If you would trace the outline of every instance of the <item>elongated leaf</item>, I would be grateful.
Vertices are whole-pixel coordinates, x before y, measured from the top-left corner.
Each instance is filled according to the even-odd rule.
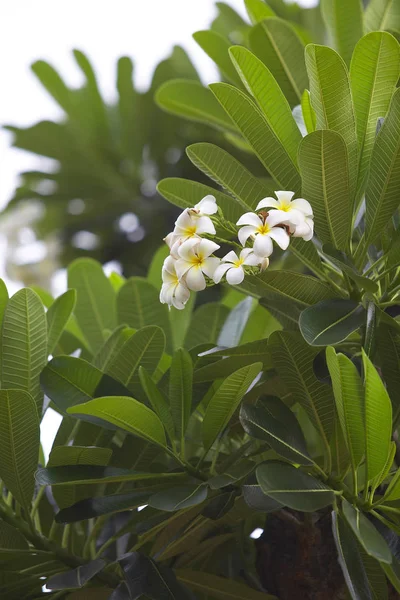
[[[392,408],[390,400],[384,385],[379,375],[371,361],[363,350],[363,360],[365,383],[365,445],[366,481],[370,481],[380,473],[385,466],[390,449],[390,444],[392,428]]]
[[[158,492],[149,498],[148,504],[157,509],[171,512],[184,509],[202,503],[207,497],[207,486],[203,483],[201,484],[197,484],[180,486]]]
[[[193,34],[194,39],[208,56],[214,61],[221,72],[226,78],[236,85],[241,86],[241,82],[229,58],[229,50],[231,43],[219,33],[211,30],[207,30],[203,31],[199,31]]]
[[[133,509],[146,504],[149,496],[149,492],[139,490],[125,494],[118,494],[107,496],[98,497],[81,500],[72,506],[65,508],[58,512],[55,518],[56,522],[61,523],[71,523],[110,514]]]
[[[357,134],[360,148],[359,177],[359,185],[363,188],[370,162],[376,133],[378,118],[386,116],[393,93],[400,75],[400,48],[398,42],[390,34],[381,32],[373,32],[363,37],[356,46],[350,67],[350,79],[357,126]]]
[[[213,598],[220,600],[275,600],[274,596],[258,591],[243,584],[237,581],[217,576],[213,574],[201,571],[185,570],[178,569],[175,572],[179,581],[195,592]]]
[[[223,187],[239,201],[244,210],[254,209],[261,199],[271,194],[272,190],[260,180],[255,177],[237,160],[227,152],[219,147],[209,143],[198,143],[190,146],[185,150],[192,163],[217,183]]]
[[[37,466],[40,440],[39,419],[36,405],[34,400],[30,394],[22,390],[0,390],[0,419],[1,441],[0,466],[0,477],[5,485],[19,503],[28,511],[34,491],[34,476]]]
[[[332,131],[320,130],[306,136],[301,143],[299,153],[299,162],[302,178],[302,194],[311,203],[314,213],[316,234],[323,243],[330,242],[337,248],[344,250],[348,247],[351,233],[351,195],[349,173],[348,155],[345,143],[342,136]]]
[[[46,318],[43,305],[36,293],[29,289],[22,289],[13,296],[9,301],[4,312],[1,345],[1,388],[6,389],[14,389],[25,390],[35,399],[39,414],[42,410],[43,394],[40,388],[39,375],[46,363],[47,357],[47,329]]]
[[[139,376],[141,384],[154,411],[159,417],[165,428],[171,441],[173,441],[175,432],[174,423],[171,412],[171,408],[167,400],[161,391],[157,387],[146,370],[142,367],[139,367]]]
[[[295,510],[299,510],[305,512],[313,512],[331,504],[334,499],[334,493],[329,487],[313,477],[286,463],[274,462],[267,462],[257,467],[256,474],[258,482],[263,492],[275,500]]]
[[[229,313],[229,309],[224,305],[217,303],[209,303],[206,305],[201,306],[194,311],[191,323],[185,339],[185,347],[189,349],[207,343],[216,344],[221,329]]]
[[[193,121],[196,121],[222,129],[230,131],[237,132],[237,128],[227,116],[210,91],[200,83],[194,81],[184,80],[172,80],[163,84],[158,90],[155,98],[158,105],[166,111]]]
[[[155,480],[175,481],[182,477],[183,473],[161,473],[155,472],[151,473],[135,471],[120,468],[96,466],[78,465],[73,466],[64,466],[39,469],[36,474],[36,480],[41,485],[62,486],[74,484],[75,485],[85,485],[88,483],[116,483]]]
[[[301,404],[319,433],[327,449],[333,428],[335,415],[333,394],[329,386],[318,381],[313,370],[313,361],[317,352],[303,340],[300,333],[290,332],[274,332],[269,339],[269,347],[279,376],[293,395],[294,399]]]
[[[350,299],[339,299],[337,298],[320,302],[319,303],[304,310],[300,315],[299,324],[302,335],[309,344],[315,346],[324,346],[336,344],[344,340],[353,332],[360,328],[365,321],[366,316],[364,307],[360,304]]]
[[[388,546],[384,539],[374,526],[372,522],[357,508],[352,506],[350,503],[343,499],[342,507],[344,516],[357,538],[368,555],[381,562],[389,564],[392,562],[392,556]]]
[[[81,588],[106,566],[106,562],[102,559],[97,559],[80,566],[73,570],[57,574],[49,578],[46,582],[46,588],[50,590],[57,590]]]
[[[393,423],[395,427],[397,425],[400,412],[400,335],[396,330],[385,323],[381,323],[378,332],[378,349],[381,367],[383,375],[390,397],[393,407]]]
[[[96,353],[105,340],[104,330],[113,330],[116,326],[116,315],[115,294],[111,284],[104,273],[100,264],[93,260],[84,258],[75,261],[68,267],[68,286],[77,290],[77,299],[75,313],[79,326],[84,330],[92,353]]]
[[[255,363],[249,366],[246,366],[238,370],[233,374],[226,378],[211,399],[207,407],[202,426],[202,436],[204,447],[208,450],[212,445],[219,434],[225,429],[240,403],[244,395],[253,381],[260,371],[262,367],[262,363]]]
[[[357,369],[350,359],[342,354],[337,354],[333,348],[329,346],[326,353],[328,368],[331,376],[337,410],[341,426],[350,456],[354,472],[363,458],[365,450],[364,413],[364,401],[362,384]]]
[[[361,275],[352,263],[351,261],[345,253],[337,250],[330,244],[324,244],[323,248],[323,252],[333,264],[340,268],[342,272],[346,274],[350,279],[356,283],[359,288],[374,293],[379,290],[377,283],[367,277]]]
[[[162,447],[166,447],[166,440],[163,426],[156,414],[143,404],[130,397],[112,396],[108,397],[98,398],[72,408],[68,409],[68,412],[77,416],[86,415],[101,419],[148,441]]]
[[[192,396],[193,368],[191,357],[187,351],[183,349],[179,349],[175,353],[173,357],[170,370],[169,391],[169,395],[172,419],[173,419],[176,437],[181,441],[181,452],[183,452],[184,438],[191,412]]]
[[[398,191],[400,184],[400,90],[397,90],[393,96],[387,116],[374,145],[372,153],[369,178],[366,193],[366,242],[371,243],[377,238],[398,206]]]
[[[350,195],[353,203],[356,182],[358,158],[358,145],[356,133],[356,126],[348,74],[346,66],[340,56],[331,48],[311,44],[306,47],[306,62],[310,83],[311,104],[316,114],[316,129],[329,129],[341,135],[345,141],[348,153],[350,189]]]
[[[319,256],[315,245],[311,242],[307,242],[299,238],[292,238],[290,246],[290,251],[313,273],[320,277],[324,277],[325,273],[321,265],[321,260]]]
[[[28,543],[20,531],[5,521],[0,519],[0,560],[2,560],[1,554],[1,550],[17,550],[20,552],[29,548]]]
[[[365,27],[366,31],[389,30],[400,30],[400,8],[396,0],[370,0],[365,13]]]
[[[242,405],[240,413],[240,420],[243,427],[247,434],[254,438],[263,440],[268,442],[271,447],[281,456],[292,462],[304,465],[309,465],[313,462],[308,454],[305,442],[304,437],[294,438],[292,432],[288,431],[286,424],[281,422],[273,417],[264,406],[260,406]]]
[[[218,346],[224,348],[229,348],[237,346],[240,342],[240,340],[244,331],[250,315],[254,307],[254,301],[250,298],[245,298],[234,307],[229,314],[220,332],[217,342]]]
[[[346,0],[344,3],[343,0],[322,0],[321,7],[324,20],[329,32],[335,48],[349,66],[353,51],[356,44],[363,34],[363,14],[361,0]]]
[[[107,371],[110,364],[128,339],[135,333],[134,329],[121,325],[115,329],[113,333],[106,340],[93,359],[93,365],[105,372]]]
[[[47,319],[48,335],[48,342],[47,353],[51,355],[55,348],[68,321],[75,306],[76,300],[76,294],[75,290],[69,290],[54,301],[48,310],[46,315]]]
[[[267,121],[272,131],[281,143],[294,165],[297,165],[297,153],[301,138],[301,133],[293,117],[290,106],[276,80],[269,69],[257,57],[244,47],[236,46],[230,49],[230,54],[234,65],[248,91],[254,98]]]
[[[254,151],[260,161],[281,188],[296,191],[300,191],[300,177],[297,169],[261,111],[257,108],[249,97],[239,90],[225,83],[211,84],[210,89]]]
[[[203,381],[211,381],[229,375],[240,367],[257,362],[261,362],[264,370],[272,367],[271,356],[265,340],[261,340],[230,348],[228,348],[215,352],[210,356],[227,357],[222,360],[219,360],[214,363],[196,369],[194,376],[194,381],[198,382]]]
[[[269,69],[281,88],[289,103],[292,107],[300,103],[303,92],[308,86],[308,81],[304,58],[304,45],[293,27],[286,21],[275,17],[265,19],[251,30],[249,37],[251,50]]]
[[[308,135],[316,130],[316,115],[314,110],[311,105],[310,94],[309,90],[305,90],[302,96],[301,101],[302,114],[307,131]]]
[[[275,16],[274,11],[262,0],[245,0],[245,4],[247,12],[252,23],[256,24],[260,22],[269,17]]]
[[[71,446],[56,446],[51,452],[47,463],[48,467],[78,465],[78,464],[107,466],[110,460],[112,454],[112,450],[108,448],[97,447]]]

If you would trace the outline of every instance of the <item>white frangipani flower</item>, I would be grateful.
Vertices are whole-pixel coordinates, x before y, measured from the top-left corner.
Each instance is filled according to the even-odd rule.
[[[163,284],[160,293],[160,302],[164,304],[168,304],[170,307],[173,306],[179,310],[182,310],[189,299],[190,295],[190,291],[185,284],[184,279],[179,278],[176,272],[176,260],[174,260],[172,256],[168,256],[164,262],[162,270],[162,278]]]
[[[213,278],[215,283],[219,283],[224,275],[226,274],[227,282],[232,285],[240,284],[244,280],[245,272],[242,266],[256,266],[260,263],[262,259],[254,254],[253,250],[249,248],[244,248],[240,253],[239,258],[234,251],[230,251],[226,256],[221,259],[221,264],[215,270]]]
[[[281,224],[283,220],[281,214],[277,211],[271,211],[271,213],[262,214],[258,215],[250,212],[246,213],[238,220],[237,225],[245,225],[238,231],[238,237],[240,242],[244,247],[249,237],[254,238],[254,244],[253,248],[255,254],[261,257],[267,257],[271,255],[273,251],[272,239],[285,251],[290,243],[290,238],[285,228],[275,226]]]
[[[178,250],[179,258],[176,263],[176,272],[179,278],[185,277],[186,284],[189,289],[195,291],[200,291],[206,288],[206,281],[203,274],[212,279],[215,270],[220,263],[220,259],[210,256],[213,252],[221,247],[212,240],[191,238],[181,244]]]
[[[206,215],[211,215],[215,214],[218,210],[218,208],[215,197],[211,195],[207,195],[198,203],[194,207],[194,209],[188,209],[194,212],[195,211],[199,216]]]
[[[290,233],[295,237],[302,237],[305,241],[309,241],[313,236],[313,213],[311,205],[307,200],[300,198],[293,200],[294,192],[288,191],[276,191],[277,200],[271,197],[266,197],[258,203],[256,210],[270,208],[275,209],[268,214],[278,212],[281,218],[281,222],[289,226]]]

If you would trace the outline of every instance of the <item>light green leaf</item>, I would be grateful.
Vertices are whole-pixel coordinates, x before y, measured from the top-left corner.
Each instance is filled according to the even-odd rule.
[[[163,109],[170,113],[183,117],[192,121],[196,121],[222,129],[237,133],[237,128],[227,116],[214,97],[210,90],[199,83],[195,81],[183,80],[171,80],[161,85],[156,94],[155,99],[158,105]]]
[[[103,371],[107,372],[109,366],[124,344],[136,331],[132,328],[126,327],[123,324],[115,329],[107,339],[94,357],[92,362],[94,366]]]
[[[389,30],[400,30],[400,7],[397,0],[370,0],[370,1],[365,12],[365,17],[364,22],[366,31]]]
[[[104,330],[114,330],[117,324],[116,319],[115,293],[100,264],[93,259],[76,259],[68,268],[68,287],[76,290],[77,294],[75,313],[80,328],[84,331],[92,353],[96,353],[105,340]]]
[[[241,81],[231,63],[229,56],[229,50],[231,43],[219,33],[211,30],[205,30],[203,31],[199,31],[193,34],[194,39],[203,50],[215,63],[223,75],[234,84],[240,87],[242,87]]]
[[[274,11],[262,0],[245,0],[245,4],[246,10],[250,19],[253,24],[256,24],[260,22],[269,17],[274,17],[275,15]]]
[[[348,246],[351,234],[351,195],[349,175],[348,153],[342,136],[332,131],[320,130],[306,136],[300,144],[299,155],[299,163],[302,179],[302,194],[311,203],[314,213],[316,234],[323,243],[330,242],[338,249],[345,250]]]
[[[158,388],[148,373],[143,367],[139,367],[139,376],[141,384],[144,390],[153,410],[158,416],[163,424],[171,442],[173,442],[175,438],[175,432],[174,423],[171,412],[171,408],[167,400],[162,392]]]
[[[147,503],[154,508],[164,511],[173,512],[191,507],[201,503],[207,498],[207,486],[203,483],[201,484],[186,485],[175,487],[158,492],[150,497]]]
[[[303,92],[308,86],[308,79],[304,59],[304,44],[290,23],[278,18],[271,17],[264,20],[252,29],[249,36],[250,48],[254,53],[268,68],[278,83],[289,103],[292,107],[300,103]]]
[[[205,450],[209,450],[218,436],[225,428],[238,407],[243,397],[251,384],[262,369],[262,363],[256,363],[241,368],[224,380],[209,402],[204,417],[202,427],[202,437]]]
[[[365,323],[366,315],[363,305],[349,299],[344,299],[336,298],[323,301],[306,309],[301,313],[299,321],[300,330],[305,340],[312,346],[321,346],[334,345],[343,341],[353,332],[359,329]]]
[[[302,114],[307,131],[308,135],[316,130],[316,115],[314,110],[311,105],[310,94],[309,90],[304,90],[301,100],[301,104]]]
[[[74,309],[76,301],[76,294],[75,290],[69,290],[54,301],[46,313],[48,332],[48,342],[47,353],[52,354],[67,324]]]
[[[234,87],[224,83],[216,83],[209,86],[217,99],[236,125],[244,137],[253,149],[260,161],[281,188],[300,192],[300,176],[297,169],[265,117],[248,96]]]
[[[229,50],[232,61],[240,77],[249,93],[253,96],[273,133],[280,142],[294,165],[297,166],[297,159],[298,147],[302,138],[300,131],[293,117],[290,106],[276,80],[268,68],[257,57],[244,47],[234,46]]]
[[[328,486],[304,472],[286,463],[275,462],[267,462],[257,467],[256,472],[257,480],[263,492],[270,497],[284,505],[296,510],[304,512],[313,512],[329,505],[334,501],[334,493]]]
[[[9,301],[4,312],[1,343],[1,388],[6,389],[14,389],[25,390],[34,398],[39,413],[41,414],[43,398],[43,393],[40,388],[39,376],[47,361],[47,324],[43,305],[36,293],[29,289],[21,289]]]
[[[193,367],[191,358],[188,352],[183,349],[178,349],[173,356],[170,370],[169,389],[169,397],[172,417],[174,425],[176,436],[181,442],[181,453],[184,453],[184,438],[191,412],[192,398]]]
[[[385,466],[390,449],[390,445],[392,430],[392,408],[390,400],[384,385],[379,375],[371,361],[363,350],[363,356],[365,396],[365,477],[366,481],[370,481],[379,474]]]
[[[196,302],[196,294],[192,292],[184,310],[179,310],[172,306],[169,310],[169,315],[171,327],[173,344],[173,350],[177,350],[185,345],[185,340],[189,330],[193,314],[193,310]]]
[[[392,556],[387,543],[368,518],[357,508],[352,506],[347,500],[343,499],[342,507],[345,518],[362,546],[368,555],[381,562],[389,564],[392,562]]]
[[[387,33],[379,32],[373,32],[363,37],[356,46],[350,68],[350,78],[357,128],[357,134],[360,149],[358,187],[364,188],[376,134],[378,118],[386,116],[392,96],[396,88],[397,82],[400,76],[400,46],[394,37]]]
[[[29,512],[31,502],[34,492],[34,475],[37,468],[40,440],[39,418],[36,404],[33,398],[28,392],[21,390],[11,390],[1,389],[0,394],[0,419],[1,441],[0,466],[0,478],[6,487],[25,510]]]
[[[237,581],[202,571],[185,570],[179,569],[175,571],[178,580],[196,593],[219,600],[276,600],[275,596],[258,591]]]
[[[361,0],[346,0],[344,3],[343,0],[321,0],[321,6],[322,14],[334,46],[347,64],[349,66],[354,47],[363,34],[363,13]]]
[[[400,185],[400,89],[393,95],[388,114],[375,142],[372,153],[368,183],[366,193],[366,243],[372,243],[382,231],[399,204],[398,192]]]
[[[123,430],[133,434],[159,446],[166,448],[166,439],[163,425],[157,415],[147,407],[133,398],[118,396],[111,396],[109,397],[97,398],[86,403],[70,408],[67,412],[77,416],[86,415],[101,419],[114,425]]]
[[[208,343],[212,344],[216,344],[220,331],[229,313],[229,309],[224,305],[215,302],[206,304],[201,306],[194,311],[190,325],[185,340],[185,347],[191,349],[197,346]]]

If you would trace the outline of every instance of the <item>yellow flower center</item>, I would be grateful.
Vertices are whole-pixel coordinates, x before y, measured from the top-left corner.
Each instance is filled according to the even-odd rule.
[[[262,223],[257,229],[257,233],[262,234],[260,235],[264,235],[270,232],[270,228],[266,223]]]
[[[201,268],[203,264],[204,260],[204,257],[201,255],[195,255],[191,258],[191,262],[194,267]]]
[[[290,203],[280,202],[279,207],[279,209],[285,212],[289,212],[291,210]]]
[[[244,259],[243,258],[239,258],[238,260],[233,261],[233,265],[238,268],[239,267],[244,263]]]
[[[195,225],[188,227],[185,230],[185,235],[188,235],[186,236],[191,237],[195,235],[197,229]]]

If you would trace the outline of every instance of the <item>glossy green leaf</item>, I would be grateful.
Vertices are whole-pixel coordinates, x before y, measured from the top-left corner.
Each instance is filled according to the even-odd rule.
[[[0,478],[6,487],[25,510],[29,510],[34,491],[34,476],[37,466],[39,452],[40,436],[38,411],[33,397],[24,390],[8,390],[2,389],[0,393],[0,420],[1,442],[0,465]]]
[[[179,581],[196,593],[205,595],[218,600],[276,600],[274,596],[270,595],[247,586],[240,582],[230,579],[202,571],[197,571],[181,569],[174,571]]]
[[[48,344],[47,353],[52,354],[67,324],[74,309],[76,301],[76,294],[75,290],[69,290],[54,301],[46,313],[48,333]]]
[[[245,4],[246,10],[250,19],[253,24],[257,24],[267,18],[275,16],[274,11],[262,0],[245,0]]]
[[[300,315],[299,324],[302,335],[308,343],[314,346],[324,346],[337,344],[346,339],[350,334],[358,329],[364,324],[366,316],[364,307],[360,304],[350,299],[337,299],[327,300],[305,309]]]
[[[320,130],[306,136],[301,143],[299,151],[299,163],[302,179],[302,194],[311,203],[314,213],[316,235],[323,243],[330,242],[337,248],[344,250],[348,247],[351,234],[351,194],[349,174],[348,154],[345,143],[341,135],[329,130]]]
[[[255,484],[247,484],[242,486],[243,497],[246,503],[251,509],[256,511],[265,513],[274,512],[283,508],[283,505],[270,497],[263,493],[260,486]]]
[[[174,423],[171,412],[171,408],[167,400],[162,392],[158,388],[146,370],[140,366],[139,369],[139,375],[140,381],[153,410],[158,416],[163,424],[168,435],[171,441],[174,441],[175,433]]]
[[[205,30],[203,31],[199,31],[193,34],[194,39],[203,50],[215,63],[223,75],[234,84],[241,87],[241,82],[229,58],[229,50],[231,43],[219,33],[211,30]]]
[[[56,522],[61,523],[71,523],[101,516],[115,513],[127,510],[131,510],[147,503],[149,495],[148,491],[142,491],[138,490],[125,494],[118,494],[85,499],[80,501],[73,505],[63,509],[58,512],[55,518]]]
[[[116,317],[115,294],[111,284],[104,273],[100,264],[93,260],[84,258],[75,261],[68,267],[68,286],[76,290],[77,294],[77,298],[75,310],[75,314],[79,325],[85,332],[91,350],[94,354],[104,341],[104,330],[112,330],[117,326]]]
[[[191,349],[202,344],[208,344],[206,343],[216,344],[221,329],[229,313],[229,309],[224,305],[215,302],[206,304],[201,306],[194,311],[190,325],[185,340],[185,347]]]
[[[400,184],[400,90],[397,90],[392,98],[388,114],[375,142],[371,157],[370,170],[366,194],[366,243],[372,243],[382,231],[398,206],[398,191]]]
[[[222,489],[229,486],[246,477],[250,472],[254,470],[255,464],[251,461],[246,458],[238,462],[237,462],[223,473],[214,476],[209,479],[207,483],[212,490]]]
[[[349,66],[354,48],[356,44],[363,34],[363,13],[361,0],[346,0],[346,3],[341,0],[321,0],[321,8],[324,20],[335,48]]]
[[[380,473],[385,466],[390,449],[390,445],[392,429],[392,408],[389,396],[383,383],[379,375],[371,361],[363,350],[363,356],[365,396],[365,464],[366,481],[370,481]]]
[[[364,22],[366,31],[389,30],[400,30],[400,8],[396,0],[370,0],[370,1],[365,12],[365,18]]]
[[[386,542],[370,520],[357,508],[352,506],[347,500],[343,499],[342,507],[345,518],[362,546],[368,555],[381,562],[389,564],[392,562],[392,555]]]
[[[308,86],[308,79],[304,59],[304,44],[290,23],[281,19],[272,17],[264,20],[252,29],[249,36],[250,46],[255,55],[267,66],[278,83],[289,103],[292,107],[300,103],[303,92]]]
[[[310,94],[309,90],[305,90],[302,95],[301,102],[302,114],[308,135],[316,130],[316,115],[314,110],[311,105]]]
[[[300,191],[300,176],[296,167],[291,160],[281,142],[276,136],[267,119],[247,95],[230,85],[223,83],[211,84],[210,89],[252,148],[262,164],[281,188]]]
[[[313,512],[332,504],[334,497],[334,492],[325,484],[304,472],[286,463],[274,462],[267,462],[257,467],[256,472],[257,480],[263,492],[275,500],[295,510],[306,512]]]
[[[114,425],[121,429],[126,431],[162,447],[166,447],[166,440],[163,426],[157,415],[147,407],[134,399],[129,397],[112,396],[110,397],[98,398],[72,408],[68,409],[69,413],[77,416],[86,415],[101,419]]]
[[[392,96],[396,88],[397,82],[400,76],[400,47],[394,37],[387,33],[375,31],[363,37],[356,46],[350,68],[350,78],[357,128],[357,135],[360,147],[359,178],[359,186],[363,188],[370,162],[375,139],[378,118],[386,116]]]
[[[35,399],[39,414],[42,410],[43,394],[40,388],[39,377],[41,371],[47,362],[47,329],[46,318],[43,305],[36,293],[29,289],[21,289],[9,301],[4,312],[1,343],[1,388],[6,389],[14,389],[25,390]]]
[[[255,363],[249,366],[242,367],[224,380],[208,404],[204,417],[202,427],[202,438],[205,449],[209,450],[217,437],[225,428],[238,407],[243,397],[251,384],[259,373],[262,367],[262,363]]]
[[[193,369],[192,360],[188,352],[183,349],[178,349],[173,356],[170,370],[169,387],[169,394],[170,408],[176,436],[181,442],[181,452],[183,452],[185,434],[192,409],[192,395]]]
[[[160,491],[150,497],[148,501],[149,505],[160,510],[171,512],[191,507],[201,503],[207,498],[207,486],[203,483],[201,484],[197,484],[180,486]]]

